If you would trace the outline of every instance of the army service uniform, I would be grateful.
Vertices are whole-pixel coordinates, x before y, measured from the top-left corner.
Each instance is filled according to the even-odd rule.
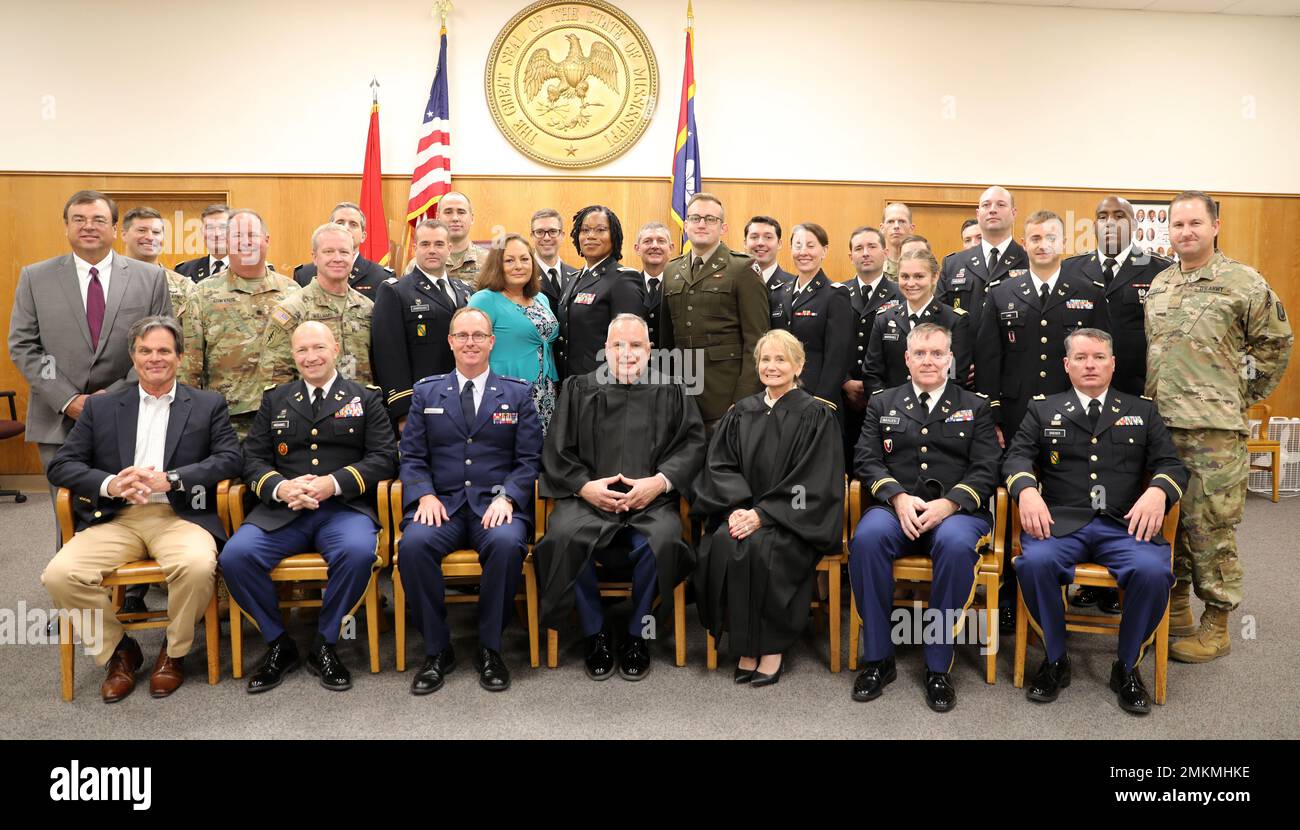
[[[878,310],[868,345],[867,355],[859,370],[865,375],[868,392],[898,386],[909,378],[904,356],[907,350],[907,337],[913,327],[926,322],[942,326],[951,333],[952,360],[948,379],[965,388],[973,358],[974,340],[969,317],[964,310],[953,309],[933,298],[917,315],[915,324],[911,320],[910,309],[906,303]]]

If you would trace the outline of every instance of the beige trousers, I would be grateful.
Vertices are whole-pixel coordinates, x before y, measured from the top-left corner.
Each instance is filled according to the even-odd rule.
[[[188,655],[193,643],[195,624],[202,618],[215,586],[216,544],[212,536],[200,526],[177,516],[169,504],[128,505],[112,521],[89,527],[75,535],[51,560],[40,578],[58,607],[73,611],[102,610],[103,631],[82,630],[82,613],[69,614],[86,650],[101,665],[105,665],[125,632],[112,608],[110,593],[102,585],[103,580],[121,565],[147,558],[154,558],[166,576],[168,595],[167,655],[175,659]]]

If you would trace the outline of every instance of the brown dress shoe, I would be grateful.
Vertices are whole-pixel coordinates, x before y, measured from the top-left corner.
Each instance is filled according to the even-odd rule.
[[[184,679],[183,658],[169,658],[165,643],[158,655],[150,677],[150,695],[155,698],[163,698],[168,696],[181,686]]]
[[[107,675],[101,686],[101,697],[105,703],[115,703],[129,695],[135,686],[134,674],[143,665],[143,657],[137,642],[126,637],[124,642],[115,650],[107,664]]]

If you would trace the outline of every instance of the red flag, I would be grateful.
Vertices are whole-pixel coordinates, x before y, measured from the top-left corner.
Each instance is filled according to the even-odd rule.
[[[359,203],[366,222],[366,237],[360,252],[361,256],[386,266],[390,263],[390,252],[383,201],[379,127],[379,107],[377,100],[372,104]]]

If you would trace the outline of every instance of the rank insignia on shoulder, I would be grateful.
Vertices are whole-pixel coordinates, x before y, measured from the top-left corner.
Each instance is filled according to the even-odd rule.
[[[995,286],[1000,285],[1003,281],[1002,279],[998,279],[990,282],[986,285],[986,288],[991,288]]]
[[[983,393],[976,392],[973,394],[975,394],[979,397],[986,399],[990,398],[987,394]]]
[[[1145,395],[1140,395],[1140,397],[1144,400],[1151,401],[1155,400],[1153,398]]]
[[[1046,400],[1046,395],[1044,394],[1040,394],[1033,396],[1033,400]]]
[[[381,391],[379,387],[375,385],[367,383],[364,387],[377,391]]]
[[[264,387],[264,391],[269,391],[273,390],[277,388],[278,384],[269,384]]]
[[[1101,288],[1106,288],[1105,284],[1102,282],[1093,280],[1093,284]]]
[[[396,284],[399,280],[395,275],[384,280],[385,284]]]
[[[886,390],[882,387],[881,389],[877,389],[872,391],[870,394],[873,395],[878,394]]]
[[[967,315],[968,311],[964,309],[958,307],[954,307],[953,310],[956,313],[960,315]]]

